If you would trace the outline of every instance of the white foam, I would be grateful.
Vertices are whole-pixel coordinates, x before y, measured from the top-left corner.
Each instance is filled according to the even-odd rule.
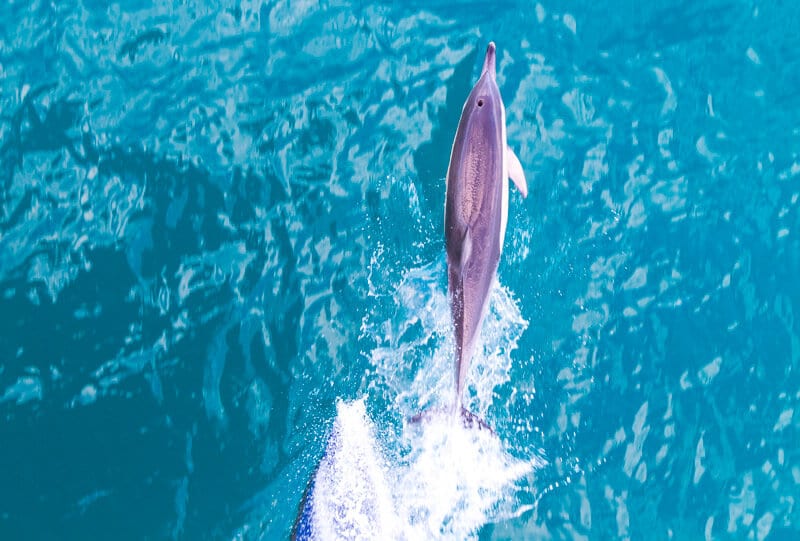
[[[348,403],[340,402],[337,406],[337,415],[325,454],[319,465],[314,483],[312,524],[316,539],[328,540],[371,539],[391,539],[396,529],[394,525],[394,511],[386,478],[385,465],[379,444],[374,438],[372,424],[366,414],[364,400]]]
[[[395,471],[396,503],[398,516],[404,521],[402,539],[445,539],[462,540],[474,537],[482,525],[518,514],[521,510],[515,502],[518,481],[533,473],[535,463],[518,460],[507,453],[501,440],[488,430],[468,429],[450,415],[432,416],[420,425],[408,425],[402,436],[411,451],[400,468]]]
[[[363,399],[354,402],[337,404],[337,415],[325,454],[316,473],[313,489],[313,539],[326,541],[343,539],[461,540],[474,538],[482,525],[519,514],[523,509],[514,503],[518,483],[532,473],[537,463],[519,460],[507,453],[501,440],[488,430],[467,429],[450,415],[431,415],[423,422],[404,425],[401,435],[387,437],[386,441],[376,441],[373,423],[366,413]],[[408,451],[388,461],[384,450],[388,447],[402,447]]]

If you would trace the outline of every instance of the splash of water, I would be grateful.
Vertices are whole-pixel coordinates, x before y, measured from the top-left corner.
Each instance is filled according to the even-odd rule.
[[[490,431],[469,429],[449,415],[431,417],[420,426],[407,425],[402,436],[403,441],[410,450],[402,465],[395,473],[396,506],[398,515],[403,521],[403,539],[448,539],[458,540],[475,538],[480,528],[486,524],[514,516],[524,511],[515,502],[515,495],[520,481],[533,473],[538,462],[520,460],[510,455],[505,449],[502,441]]]
[[[392,294],[387,294],[390,313],[388,319],[379,310],[367,316],[362,324],[362,336],[374,341],[370,354],[371,363],[396,396],[395,402],[403,417],[410,417],[427,408],[451,405],[454,398],[454,346],[450,311],[443,281],[445,274],[443,258],[426,265],[408,270]],[[518,340],[528,326],[510,292],[496,281],[482,328],[479,345],[472,360],[464,401],[469,410],[484,418],[492,404],[494,388],[508,381],[512,361],[511,352],[517,348]]]
[[[393,405],[406,420],[422,410],[429,411],[422,422],[404,422],[396,433],[384,432],[378,440],[372,419],[367,415],[364,399],[349,403],[340,402],[328,446],[310,488],[313,510],[313,539],[379,538],[384,539],[472,539],[485,524],[516,516],[526,510],[515,498],[520,484],[542,464],[538,458],[520,459],[510,455],[499,436],[490,431],[466,428],[451,415],[443,412],[453,399],[453,348],[449,306],[439,278],[445,274],[441,260],[406,272],[400,284],[385,298],[390,312],[375,311],[362,323],[362,337],[375,341],[370,356],[374,368],[393,392]],[[509,291],[496,283],[481,337],[483,347],[477,350],[470,375],[467,402],[471,410],[484,417],[493,401],[495,387],[508,381],[512,352],[527,325]]]
[[[383,539],[392,538],[395,531],[393,507],[387,481],[387,472],[380,448],[373,435],[373,426],[366,413],[363,399],[350,403],[338,402],[337,415],[327,447],[313,480],[307,498],[310,511],[310,529],[315,539]]]
[[[538,463],[516,459],[506,452],[500,439],[490,431],[469,429],[448,415],[430,417],[424,423],[405,425],[401,434],[382,441],[376,440],[374,427],[362,399],[352,402],[339,402],[335,421],[326,451],[309,488],[298,539],[333,540],[347,539],[458,540],[474,538],[480,527],[490,522],[517,515],[524,510],[513,504],[518,481],[533,473]],[[389,461],[389,447],[404,447],[408,451]]]

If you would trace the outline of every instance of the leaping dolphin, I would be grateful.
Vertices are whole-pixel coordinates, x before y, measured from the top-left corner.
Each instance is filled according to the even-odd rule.
[[[463,412],[469,421],[473,417],[462,408],[462,397],[465,381],[487,307],[490,293],[502,251],[508,213],[509,177],[513,181],[524,198],[527,194],[527,185],[520,161],[507,145],[504,105],[496,81],[496,50],[494,42],[489,42],[481,74],[464,105],[452,148],[447,177],[445,212],[445,229],[448,275],[448,289],[455,335],[455,375],[456,387],[455,412]]]

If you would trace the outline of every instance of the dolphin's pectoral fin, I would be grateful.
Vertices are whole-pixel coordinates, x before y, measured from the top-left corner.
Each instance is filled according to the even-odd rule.
[[[461,256],[459,264],[460,271],[463,273],[468,261],[471,256],[472,250],[472,239],[471,232],[468,226],[465,230],[464,236],[461,247]]]
[[[510,147],[506,147],[506,156],[508,164],[508,175],[511,179],[524,198],[527,196],[528,192],[527,184],[522,166],[517,156]]]

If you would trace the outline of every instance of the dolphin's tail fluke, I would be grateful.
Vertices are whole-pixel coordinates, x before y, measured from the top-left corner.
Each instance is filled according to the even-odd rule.
[[[444,407],[426,409],[415,415],[409,419],[410,423],[415,424],[429,421],[432,417],[443,417],[451,415],[456,411],[460,412],[455,418],[460,421],[465,428],[480,430],[487,430],[494,435],[494,431],[488,423],[477,415],[462,407],[457,410]]]
[[[461,406],[460,413],[461,420],[466,428],[482,430],[487,430],[494,434],[494,431],[485,420]]]

